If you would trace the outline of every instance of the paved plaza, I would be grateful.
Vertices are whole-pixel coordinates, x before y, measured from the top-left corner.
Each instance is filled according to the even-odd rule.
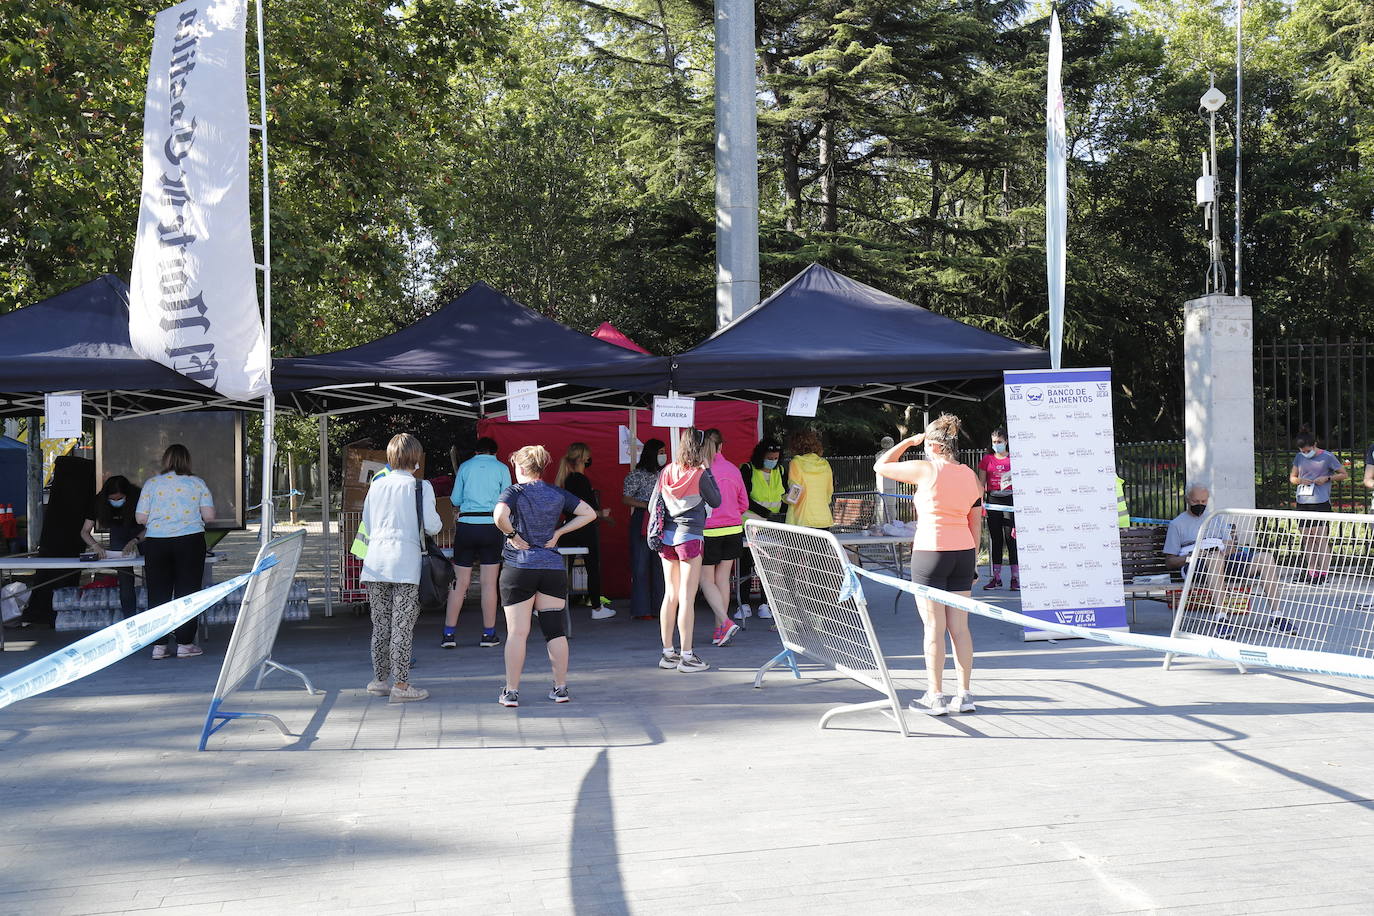
[[[202,659],[153,661],[146,651],[79,682],[0,711],[0,767],[5,829],[0,834],[0,914],[177,913],[883,913],[1370,912],[1374,848],[1374,687],[1359,681],[1260,671],[1244,675],[1220,664],[1183,658],[1166,674],[1153,653],[1073,641],[1025,644],[1012,627],[975,619],[977,715],[934,719],[909,713],[915,736],[904,740],[878,712],[841,717],[823,732],[816,723],[826,708],[878,696],[849,680],[774,672],[754,691],[752,673],[778,651],[778,638],[757,620],[728,649],[709,648],[709,613],[698,613],[699,646],[714,670],[696,675],[658,670],[656,622],[576,618],[569,706],[546,701],[548,666],[536,631],[518,711],[497,706],[503,650],[476,647],[480,614],[469,604],[455,651],[438,648],[439,617],[422,617],[413,682],[432,690],[430,701],[398,706],[367,694],[369,623],[347,610],[284,626],[275,657],[306,672],[324,693],[312,697],[281,673],[226,706],[281,715],[296,737],[250,721],[230,723],[201,754],[195,748],[229,631],[217,627]],[[906,699],[921,690],[920,627],[908,597],[893,614],[891,596],[869,582],[873,619]],[[14,639],[0,666],[7,673],[82,635],[28,630]],[[1142,603],[1137,630],[1167,630],[1164,607]],[[226,544],[246,564],[251,535],[235,534]]]

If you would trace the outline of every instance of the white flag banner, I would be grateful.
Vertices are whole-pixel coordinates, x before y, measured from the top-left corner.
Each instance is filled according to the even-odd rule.
[[[1066,132],[1065,109],[1061,86],[1062,42],[1057,13],[1052,13],[1050,31],[1047,88],[1046,205],[1046,245],[1051,367],[1060,369],[1063,332],[1066,261],[1067,214]]]
[[[269,388],[268,359],[258,302],[248,197],[248,117],[245,68],[245,0],[199,0],[178,4],[157,14],[145,104],[142,193],[130,293],[130,336],[134,350],[230,397],[246,400],[262,396]]]

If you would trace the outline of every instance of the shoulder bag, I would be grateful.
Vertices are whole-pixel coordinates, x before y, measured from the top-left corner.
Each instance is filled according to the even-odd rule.
[[[456,575],[451,561],[445,557],[433,540],[424,530],[424,517],[422,503],[422,481],[415,480],[415,501],[420,541],[419,606],[422,611],[437,611],[446,608],[448,594],[455,581]]]

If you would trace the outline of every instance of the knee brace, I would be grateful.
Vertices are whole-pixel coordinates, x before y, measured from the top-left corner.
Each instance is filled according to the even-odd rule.
[[[565,612],[564,608],[536,611],[542,634],[546,642],[557,638],[566,636],[565,621]]]

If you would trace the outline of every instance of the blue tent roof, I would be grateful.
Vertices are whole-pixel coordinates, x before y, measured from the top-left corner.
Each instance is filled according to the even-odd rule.
[[[222,400],[215,392],[152,360],[145,359],[130,347],[128,287],[118,278],[109,274],[43,301],[0,315],[0,414],[13,416],[43,411],[37,394],[62,391],[115,392],[100,405],[89,399],[98,412],[114,415],[168,405],[167,392],[189,392],[170,398],[177,401]]]
[[[770,389],[880,385],[906,386],[994,379],[998,385],[1003,370],[1049,367],[1048,351],[970,326],[904,301],[818,264],[812,264],[768,298],[697,346],[674,358],[673,386],[684,394],[731,389]]]
[[[577,331],[529,309],[480,281],[431,315],[378,340],[330,354],[274,360],[273,385],[283,400],[309,412],[323,411],[379,395],[397,401],[396,388],[387,396],[382,385],[400,386],[450,397],[456,385],[472,385],[519,380],[559,383],[585,389],[611,388],[620,391],[666,391],[668,359],[642,355]],[[327,386],[362,386],[370,383],[378,388],[354,387],[329,393]]]

